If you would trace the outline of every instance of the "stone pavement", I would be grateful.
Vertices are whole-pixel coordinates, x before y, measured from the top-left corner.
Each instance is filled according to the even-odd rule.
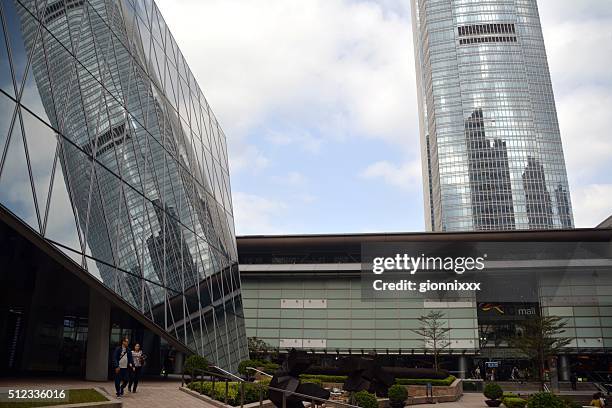
[[[175,380],[149,380],[145,379],[138,385],[138,392],[135,394],[130,394],[126,388],[124,397],[121,399],[124,408],[170,408],[174,407],[189,408],[214,408],[213,406],[190,396],[179,390],[180,383]],[[0,378],[0,387],[45,388],[69,389],[80,388],[100,388],[112,399],[115,394],[113,382],[91,382],[80,380],[76,380],[56,378],[44,378],[36,379],[30,378],[20,379]]]
[[[174,407],[187,408],[214,408],[213,406],[179,391],[180,381],[170,379],[166,380],[150,380],[144,379],[139,385],[137,394],[130,394],[127,390],[122,400],[124,408],[170,408]],[[36,379],[32,378],[18,378],[14,379],[6,378],[0,378],[0,387],[45,388],[61,388],[65,389],[84,388],[101,388],[110,398],[114,398],[114,382],[89,382],[75,379],[49,378]],[[433,404],[423,404],[414,407],[423,407],[434,406],[440,408],[481,408],[486,407],[482,393],[467,393],[457,402]]]
[[[459,401],[453,402],[433,404],[424,404],[414,406],[416,407],[426,407],[433,406],[441,408],[486,408],[486,404],[484,403],[484,399],[485,399],[481,393],[466,393]]]

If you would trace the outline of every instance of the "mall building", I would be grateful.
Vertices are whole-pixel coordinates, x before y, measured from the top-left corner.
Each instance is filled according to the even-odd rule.
[[[512,366],[527,367],[527,361],[508,346],[508,338],[519,331],[523,320],[538,314],[562,316],[567,323],[565,336],[572,340],[558,361],[560,379],[568,381],[571,370],[578,372],[609,371],[612,363],[612,266],[610,254],[612,229],[604,228],[543,231],[348,234],[268,236],[243,236],[237,238],[247,332],[247,336],[260,338],[281,352],[293,347],[306,350],[320,357],[323,364],[332,364],[335,358],[342,355],[376,354],[389,365],[418,366],[422,367],[431,365],[431,350],[423,339],[412,330],[420,327],[419,317],[433,310],[442,311],[448,326],[449,345],[443,352],[443,367],[462,376],[470,376],[476,365],[480,365],[483,373],[487,361],[493,362],[499,379],[507,377]],[[451,248],[475,242],[484,245],[497,245],[504,252],[516,252],[514,259],[493,262],[486,267],[495,275],[490,293],[472,293],[460,297],[418,296],[403,296],[387,299],[365,298],[362,276],[363,251],[371,244],[385,245],[438,244]]]

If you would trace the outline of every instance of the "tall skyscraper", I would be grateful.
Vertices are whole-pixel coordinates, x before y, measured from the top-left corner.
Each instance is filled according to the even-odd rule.
[[[567,177],[554,99],[536,0],[411,0],[416,68],[426,228],[435,231],[496,230],[573,228],[573,219]]]
[[[107,285],[138,310],[192,349],[220,366],[235,370],[239,361],[247,356],[229,179],[226,138],[153,0],[3,0],[1,8],[3,25],[0,60],[2,113],[0,139],[0,201]],[[27,187],[32,192],[22,193],[22,202],[15,203],[11,191]],[[50,225],[59,221],[66,231],[59,235]],[[29,181],[16,186],[15,180]]]

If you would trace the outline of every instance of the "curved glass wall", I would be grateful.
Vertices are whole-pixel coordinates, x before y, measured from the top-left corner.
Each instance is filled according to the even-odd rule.
[[[239,361],[247,356],[229,179],[226,138],[158,10],[153,1],[109,0],[8,0],[1,3],[2,25],[0,48],[0,203],[159,325],[200,354],[220,366],[235,370]]]

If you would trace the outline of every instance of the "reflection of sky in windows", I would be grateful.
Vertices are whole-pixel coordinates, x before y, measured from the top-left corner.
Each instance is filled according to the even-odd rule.
[[[233,368],[245,353],[241,304],[227,165],[225,138],[155,6],[150,3],[143,19],[155,23],[153,44],[142,19],[136,18],[129,2],[60,0],[45,8],[33,0],[25,3],[46,22],[42,29],[37,20],[17,2],[2,3],[19,91],[15,92],[3,37],[0,41],[0,152],[5,152],[0,163],[0,202],[84,268],[183,341],[218,364]],[[178,307],[182,295],[187,298],[188,312]],[[16,111],[14,99],[20,100],[23,107]],[[27,67],[25,85],[21,91],[21,80]],[[11,125],[10,143],[6,143]]]
[[[432,167],[425,174],[425,184],[430,186],[426,201],[432,208],[427,225],[437,230],[495,229],[488,223],[496,218],[513,218],[508,229],[545,228],[567,228],[573,226],[571,204],[569,200],[568,185],[553,96],[535,0],[518,7],[512,2],[492,1],[485,5],[431,2],[423,0],[413,0],[413,10],[420,9],[419,19],[413,27],[417,43],[416,56],[422,71],[417,74],[421,87],[420,101],[426,101],[429,121],[422,131],[422,140],[428,135],[430,147],[427,151],[436,157],[424,158]],[[472,152],[465,150],[467,134],[459,124],[468,123],[473,113],[482,111],[482,133],[492,143],[497,140],[504,144],[504,155],[507,159],[500,163],[486,160],[488,148],[478,148]],[[489,184],[508,172],[512,204]],[[478,175],[459,163],[470,163],[478,168],[487,167],[486,171],[479,171]]]

